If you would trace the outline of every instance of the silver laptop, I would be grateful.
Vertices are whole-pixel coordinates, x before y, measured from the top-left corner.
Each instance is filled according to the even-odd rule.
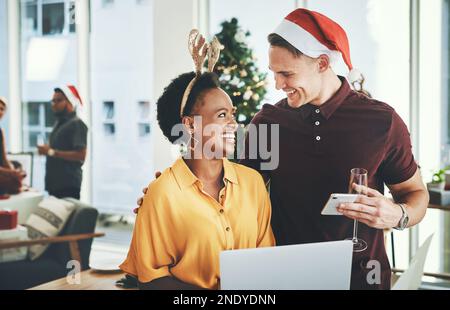
[[[221,252],[220,256],[221,290],[350,290],[350,285],[353,248],[351,241],[336,241],[331,242],[249,249],[226,251]]]

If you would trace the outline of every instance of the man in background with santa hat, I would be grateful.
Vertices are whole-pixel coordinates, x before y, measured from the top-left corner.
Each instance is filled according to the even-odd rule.
[[[335,74],[332,65],[338,61],[344,61],[350,71],[350,81],[359,75],[352,67],[349,45],[345,31],[336,23],[322,14],[304,9],[297,9],[289,14],[268,38],[270,44],[269,55],[269,66],[274,75],[277,89],[285,91],[287,97],[274,105],[266,104],[253,120],[252,124],[279,124],[279,166],[274,170],[261,172],[261,159],[244,159],[241,163],[260,171],[270,182],[270,191],[273,211],[272,216],[272,225],[277,245],[282,245],[342,240],[353,236],[354,219],[359,220],[358,238],[366,242],[367,248],[354,249],[351,289],[390,289],[391,273],[384,242],[383,229],[395,228],[401,230],[417,224],[423,219],[429,201],[429,197],[411,150],[411,141],[406,125],[392,107],[352,90],[346,78]],[[322,216],[321,212],[331,193],[348,193],[351,168],[365,168],[368,172],[368,193],[353,203],[342,205],[338,211],[345,216]],[[384,184],[391,190],[393,201],[383,196]],[[272,137],[269,131],[267,139]]]
[[[84,122],[76,115],[77,106],[82,105],[80,96],[76,88],[71,85],[66,85],[54,89],[52,104],[52,109],[57,119],[49,139],[49,144],[38,146],[39,154],[47,156],[46,166],[45,187],[49,194],[58,198],[72,198],[79,199],[82,180],[82,166],[86,158],[87,140],[87,135],[88,129]]]

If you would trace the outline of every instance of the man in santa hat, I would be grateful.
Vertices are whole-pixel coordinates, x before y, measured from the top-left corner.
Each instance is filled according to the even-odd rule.
[[[411,150],[411,140],[406,125],[391,106],[352,90],[346,78],[338,75],[333,71],[333,64],[342,60],[350,70],[349,81],[360,76],[352,67],[349,44],[345,31],[335,22],[320,13],[304,9],[297,9],[289,14],[269,37],[269,66],[275,77],[276,89],[286,92],[286,98],[274,105],[265,105],[252,121],[254,125],[267,124],[279,124],[279,165],[275,170],[261,171],[262,159],[244,159],[242,163],[259,171],[269,180],[273,212],[272,225],[277,245],[281,245],[342,240],[353,236],[354,220],[359,220],[358,239],[366,242],[354,244],[351,289],[390,289],[391,273],[384,242],[383,230],[394,228],[401,230],[415,225],[423,219],[429,201],[429,197]],[[352,168],[362,168],[368,171],[368,183],[367,196],[360,196],[355,203],[344,204],[337,210],[345,216],[322,216],[321,212],[331,193],[348,193],[350,174]],[[386,198],[383,194],[385,183],[392,194],[393,200]],[[268,132],[267,140],[272,136]],[[350,190],[356,189],[352,184]]]
[[[77,117],[76,111],[77,107],[82,105],[82,101],[76,88],[71,85],[65,85],[54,89],[52,104],[52,109],[57,119],[49,139],[49,144],[40,145],[38,147],[39,154],[47,156],[46,166],[45,187],[49,194],[58,198],[65,198],[69,197],[79,199],[82,180],[82,167],[86,157],[88,128],[82,120]]]

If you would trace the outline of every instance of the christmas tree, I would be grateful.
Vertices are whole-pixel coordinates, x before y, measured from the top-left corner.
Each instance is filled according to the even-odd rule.
[[[231,98],[235,107],[237,108],[237,119],[238,123],[245,125],[249,124],[255,114],[259,111],[261,103],[266,93],[266,78],[267,74],[259,71],[255,63],[256,59],[253,54],[253,50],[248,47],[247,39],[250,35],[250,31],[245,31],[239,26],[237,18],[233,18],[229,21],[221,23],[222,29],[216,36],[224,47],[221,54],[215,70],[220,78],[221,87]]]

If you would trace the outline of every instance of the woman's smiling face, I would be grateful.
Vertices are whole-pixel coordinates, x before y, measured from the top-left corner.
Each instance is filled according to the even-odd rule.
[[[235,119],[236,109],[233,105],[229,96],[221,88],[214,88],[206,91],[199,98],[191,114],[194,118],[194,136],[201,137],[201,142],[197,147],[202,147],[202,156],[210,159],[212,154],[223,157],[234,153],[236,142],[235,134],[238,126]]]

